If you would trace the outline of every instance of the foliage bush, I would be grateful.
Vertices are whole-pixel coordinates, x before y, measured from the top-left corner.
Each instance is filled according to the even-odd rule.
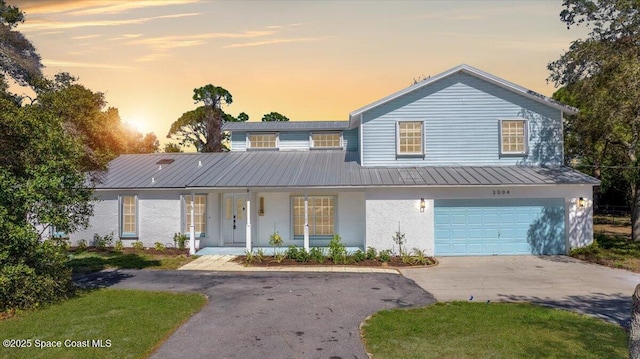
[[[389,262],[391,259],[392,255],[392,251],[388,249],[384,250],[382,250],[379,252],[378,259],[379,260],[382,262]]]
[[[327,258],[326,251],[324,248],[318,247],[312,247],[309,252],[310,258],[311,261],[322,264],[323,263],[324,263]]]
[[[252,251],[245,250],[245,263],[248,265],[253,263],[255,259],[254,255]]]
[[[403,246],[406,242],[405,234],[399,231],[401,230],[399,228],[392,237],[392,240],[398,245],[399,251],[399,255],[403,256],[406,254],[406,250],[403,250]]]
[[[155,242],[154,245],[154,249],[159,252],[164,252],[166,248],[164,244],[160,242]]]
[[[285,257],[291,259],[296,260],[298,256],[298,254],[299,248],[294,245],[290,245],[285,252]]]
[[[96,249],[101,250],[105,250],[106,248],[111,246],[113,242],[114,236],[113,232],[110,232],[112,233],[102,236],[101,236],[96,233],[93,238],[93,245]]]
[[[19,241],[22,252],[21,258],[17,260],[18,256],[11,256],[12,249],[4,247],[0,251],[0,311],[11,309],[24,309],[36,307],[61,300],[73,294],[74,289],[71,279],[71,269],[66,266],[67,256],[63,248],[48,241],[41,242],[36,238],[20,239],[12,238],[15,242]]]
[[[264,250],[260,248],[256,250],[255,254],[255,258],[258,263],[261,263],[264,259],[265,256],[264,251]]]
[[[297,262],[301,262],[304,263],[309,262],[310,258],[310,254],[303,248],[297,251],[297,255],[295,259]]]
[[[347,254],[345,245],[341,241],[341,237],[337,234],[332,237],[329,243],[329,256],[335,264],[345,263],[346,261]]]
[[[368,258],[367,257],[366,253],[359,249],[355,251],[351,256],[354,262],[361,262]]]
[[[144,250],[144,246],[143,242],[139,241],[134,241],[136,242],[133,242],[132,246],[136,251],[140,251]]]
[[[114,245],[114,248],[115,250],[120,252],[121,251],[124,249],[124,245],[122,240],[117,240]]]
[[[371,260],[376,260],[377,258],[377,252],[376,248],[372,247],[367,247],[366,254],[366,259]]]
[[[82,239],[78,241],[76,248],[76,252],[78,252],[78,253],[86,251],[88,247],[87,242],[85,239]]]
[[[181,249],[185,249],[186,247],[186,243],[188,240],[188,236],[185,234],[179,233],[175,233],[174,236],[174,242],[177,248]]]

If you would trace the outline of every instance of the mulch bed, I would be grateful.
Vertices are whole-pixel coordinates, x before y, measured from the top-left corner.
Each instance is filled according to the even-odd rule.
[[[348,264],[335,264],[329,259],[322,263],[312,261],[306,262],[299,262],[293,259],[286,258],[278,263],[270,256],[265,256],[261,262],[255,260],[247,266],[264,267],[295,266],[348,266],[371,267],[417,267],[415,266],[423,267],[432,266],[438,263],[436,259],[432,257],[428,257],[431,264],[421,265],[417,265],[404,263],[401,257],[392,257],[389,262],[383,262],[376,260],[366,260],[359,262],[351,262]],[[240,264],[246,265],[246,256],[242,255],[236,257],[233,261]]]

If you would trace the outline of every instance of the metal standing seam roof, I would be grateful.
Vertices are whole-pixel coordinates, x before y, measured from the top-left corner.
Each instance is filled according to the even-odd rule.
[[[345,130],[349,128],[349,121],[269,121],[264,122],[228,122],[224,124],[222,129],[225,131],[277,131],[281,132],[290,131],[311,131],[315,130],[319,131],[330,130]]]
[[[359,187],[448,186],[529,185],[576,184],[599,185],[598,180],[567,167],[505,166],[431,166],[409,167],[363,167],[358,164],[358,152],[339,150],[321,151],[258,151],[213,153],[122,155],[111,162],[100,183],[96,185],[96,189],[190,188],[257,188],[308,187]],[[174,159],[173,163],[160,165],[156,163],[163,159]]]

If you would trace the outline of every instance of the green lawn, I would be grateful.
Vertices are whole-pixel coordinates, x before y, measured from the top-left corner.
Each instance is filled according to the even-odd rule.
[[[6,348],[4,344],[0,348],[0,358],[137,358],[146,357],[168,337],[174,330],[202,307],[207,301],[205,297],[199,294],[171,293],[102,289],[83,293],[78,297],[35,311],[21,313],[11,318],[0,321],[1,339],[18,339],[31,341],[31,348]],[[102,340],[103,348],[95,347],[83,348],[65,347],[65,340],[73,341],[79,345],[92,344],[91,340]],[[45,342],[61,342],[62,348],[36,348],[37,344]]]
[[[109,268],[128,269],[141,269],[145,268],[156,269],[176,269],[194,260],[198,256],[174,255],[159,253],[147,253],[143,252],[137,253],[123,253],[115,251],[106,251],[102,252],[84,252],[76,254],[71,254],[67,265],[72,268],[74,273],[87,273],[94,272]]]
[[[507,303],[484,303],[450,302],[409,310],[397,309],[378,312],[366,322],[363,328],[366,349],[375,359],[394,358],[581,358],[627,358],[627,335],[621,327],[593,318],[565,311],[525,304]]]

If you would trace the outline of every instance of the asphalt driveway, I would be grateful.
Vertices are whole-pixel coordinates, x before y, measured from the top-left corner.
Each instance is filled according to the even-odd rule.
[[[613,269],[580,261],[566,256],[487,256],[483,257],[439,257],[440,264],[436,267],[425,269],[406,269],[400,270],[404,275],[413,280],[424,289],[433,294],[438,301],[469,300],[473,297],[473,301],[526,301],[568,309],[596,316],[626,326],[630,319],[631,297],[636,285],[640,283],[640,275],[625,270]]]
[[[181,291],[197,291],[209,296],[209,303],[182,326],[156,351],[152,358],[347,358],[367,358],[359,333],[359,325],[368,316],[382,309],[428,305],[435,302],[434,298],[410,280],[398,274],[328,273],[255,273],[243,272],[237,273],[174,271],[121,271],[102,272],[81,278],[79,282],[89,285],[116,288]]]

